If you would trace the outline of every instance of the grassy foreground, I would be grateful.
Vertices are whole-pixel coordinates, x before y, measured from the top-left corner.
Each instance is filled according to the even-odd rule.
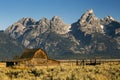
[[[45,67],[41,66],[42,67],[27,68],[23,67],[25,68],[20,67],[6,68],[0,68],[0,80],[120,80],[120,63],[116,62],[118,63],[107,63],[95,66],[71,66],[73,65],[65,66],[56,66],[52,67],[54,66]]]

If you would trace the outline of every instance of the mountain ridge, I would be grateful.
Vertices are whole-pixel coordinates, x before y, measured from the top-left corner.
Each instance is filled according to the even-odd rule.
[[[6,34],[19,42],[27,48],[43,48],[49,55],[50,56],[60,57],[61,56],[68,56],[78,54],[90,54],[92,55],[97,54],[97,55],[101,54],[106,55],[111,57],[114,55],[120,55],[120,32],[120,23],[110,16],[108,16],[102,19],[97,18],[95,15],[93,10],[91,9],[85,12],[78,21],[75,22],[70,25],[64,23],[60,17],[56,16],[55,16],[50,20],[46,19],[48,18],[43,18],[38,21],[35,20],[31,18],[23,18],[19,20],[15,23],[8,27],[4,32]]]

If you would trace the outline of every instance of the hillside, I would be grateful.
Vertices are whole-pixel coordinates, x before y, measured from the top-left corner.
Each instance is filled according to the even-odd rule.
[[[22,52],[24,49],[23,45],[22,47],[20,43],[16,42],[17,41],[13,39],[8,36],[9,35],[4,34],[4,32],[2,31],[0,31],[0,60],[5,59],[10,59],[16,56],[19,56]]]

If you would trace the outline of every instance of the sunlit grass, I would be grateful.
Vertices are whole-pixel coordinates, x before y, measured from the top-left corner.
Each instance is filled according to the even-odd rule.
[[[94,66],[74,66],[70,65],[66,66],[39,66],[30,68],[26,67],[20,67],[4,68],[0,68],[0,80],[120,80],[120,63],[107,63],[103,64]]]

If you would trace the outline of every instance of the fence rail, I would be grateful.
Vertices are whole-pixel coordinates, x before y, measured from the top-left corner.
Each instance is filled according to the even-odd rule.
[[[65,61],[65,63],[68,62],[76,62],[78,60],[78,61],[82,61],[85,60],[83,61],[88,62],[92,60],[95,60],[95,59],[78,59],[76,60],[57,60],[64,63]],[[95,61],[106,62],[120,62],[120,59],[96,59],[97,60]]]
[[[75,63],[77,65],[98,65],[103,63],[112,62],[120,62],[120,59],[84,59],[80,60],[58,60],[62,63]]]

